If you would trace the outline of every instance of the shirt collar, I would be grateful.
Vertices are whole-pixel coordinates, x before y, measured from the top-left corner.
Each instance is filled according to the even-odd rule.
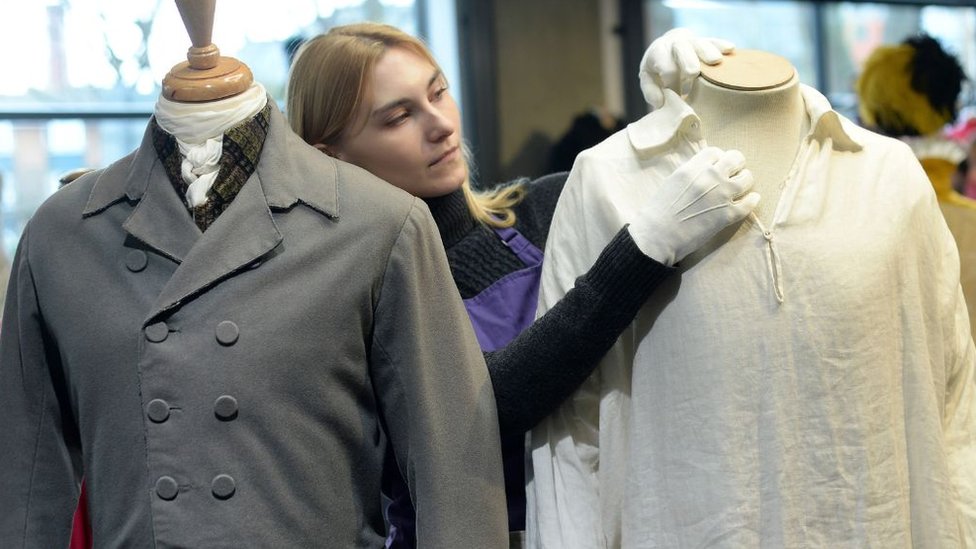
[[[670,89],[664,89],[665,105],[627,126],[627,133],[633,147],[638,150],[654,150],[665,146],[678,135],[682,135],[693,141],[702,139],[700,119],[694,111],[680,96]],[[800,90],[811,125],[811,130],[806,139],[830,139],[835,149],[846,150],[860,150],[862,146],[845,127],[849,122],[845,122],[839,114],[832,110],[830,103],[821,93],[811,87],[801,84]]]
[[[825,96],[815,89],[809,86],[801,84],[800,89],[811,124],[811,129],[808,139],[830,139],[835,150],[858,151],[864,146],[848,129],[849,122],[833,109]]]
[[[665,100],[663,106],[627,126],[628,136],[634,148],[638,150],[651,150],[663,147],[669,143],[678,133],[685,133],[690,139],[697,140],[701,139],[699,118],[692,108],[685,103],[675,92],[669,89],[664,89]]]

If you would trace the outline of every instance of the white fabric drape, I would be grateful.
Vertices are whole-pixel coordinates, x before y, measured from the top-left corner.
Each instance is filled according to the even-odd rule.
[[[749,218],[679,264],[683,271],[658,290],[583,387],[530,434],[528,546],[546,549],[692,547],[976,547],[976,361],[965,303],[960,290],[958,253],[924,172],[906,144],[862,130],[835,112],[817,91],[801,89],[811,123],[768,228]],[[664,106],[579,156],[556,208],[545,255],[538,314],[544,314],[571,288],[617,231],[674,169],[705,145],[695,113],[671,91]]]

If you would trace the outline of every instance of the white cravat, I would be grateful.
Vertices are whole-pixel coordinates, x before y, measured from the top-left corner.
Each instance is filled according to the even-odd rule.
[[[153,112],[159,127],[176,138],[182,157],[181,174],[188,187],[186,198],[190,206],[194,207],[206,202],[208,191],[217,177],[222,150],[222,141],[224,132],[257,114],[267,103],[267,94],[262,84],[254,83],[244,92],[230,98],[202,103],[186,103],[172,101],[160,96]]]

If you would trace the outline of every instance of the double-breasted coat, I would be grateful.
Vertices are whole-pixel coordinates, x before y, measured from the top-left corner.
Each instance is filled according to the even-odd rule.
[[[257,168],[229,207],[203,234],[197,229],[157,159],[149,134],[132,154],[59,190],[39,209],[24,231],[13,266],[0,343],[0,547],[65,547],[82,474],[86,477],[96,547],[381,547],[384,538],[379,475],[387,443],[392,445],[417,507],[421,547],[507,547],[505,511],[496,416],[491,386],[471,327],[452,282],[437,231],[422,202],[355,167],[330,159],[299,140],[273,106],[270,127]]]

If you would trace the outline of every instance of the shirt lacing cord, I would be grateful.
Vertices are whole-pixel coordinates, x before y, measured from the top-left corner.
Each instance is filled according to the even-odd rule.
[[[767,268],[774,291],[775,296],[778,304],[784,303],[784,293],[782,281],[782,268],[779,254],[778,254],[772,231],[766,228],[753,211],[750,216],[760,230],[767,244],[766,249]]]

